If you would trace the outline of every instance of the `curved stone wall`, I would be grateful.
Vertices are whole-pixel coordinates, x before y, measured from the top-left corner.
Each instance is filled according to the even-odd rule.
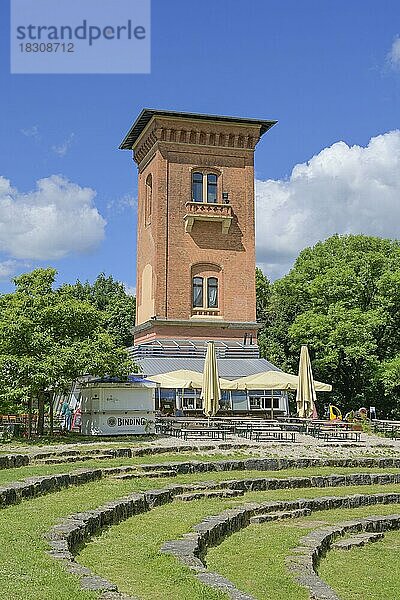
[[[281,501],[258,504],[252,503],[238,508],[225,510],[221,514],[209,517],[194,527],[194,531],[187,534],[180,539],[167,542],[161,550],[174,556],[195,572],[199,580],[208,585],[222,589],[235,600],[249,600],[251,597],[242,593],[223,577],[216,573],[211,573],[206,570],[205,556],[209,547],[217,545],[228,536],[249,525],[252,517],[258,514],[277,512],[288,515],[292,511],[305,509],[311,512],[316,511],[343,508],[357,508],[363,506],[400,503],[400,493],[357,495],[339,497],[324,497],[291,501]],[[325,551],[337,537],[349,531],[360,531],[362,526],[354,526],[353,530],[347,524],[342,533],[340,527],[332,527],[317,531],[302,539],[305,547],[298,548],[299,556],[291,557],[290,566],[295,572],[299,583],[308,587],[312,593],[311,598],[318,600],[338,600],[335,595],[322,595],[326,593],[334,594],[333,590],[318,578],[314,570]],[[385,527],[381,523],[388,521],[387,528],[400,527],[400,514],[390,517],[372,517],[357,521],[357,523],[367,523],[365,531],[381,531],[380,527]],[[301,570],[307,565],[304,577]]]
[[[296,468],[300,469],[311,467],[355,467],[360,466],[372,468],[400,468],[400,458],[341,458],[337,459],[331,458],[324,459],[318,458],[254,458],[239,460],[212,461],[208,462],[194,461],[185,462],[187,472],[199,472],[199,465],[202,465],[203,471],[212,470],[282,470]],[[78,460],[105,460],[115,458],[129,458],[169,453],[201,452],[209,450],[252,449],[250,445],[230,444],[223,443],[218,445],[214,444],[200,447],[195,445],[181,446],[161,446],[108,448],[100,451],[107,452],[107,456],[101,454],[98,449],[89,451],[66,450],[59,453],[53,453],[49,452],[32,454],[14,454],[0,456],[0,470],[20,467],[35,463],[35,461],[53,457],[58,458],[60,463],[67,462],[72,455]],[[148,465],[153,467],[158,465]]]
[[[301,585],[307,587],[310,593],[310,598],[317,600],[340,600],[332,588],[317,575],[316,570],[320,561],[331,548],[333,542],[338,538],[348,533],[361,532],[382,532],[400,528],[400,514],[384,516],[373,516],[341,523],[334,526],[319,529],[310,533],[301,539],[301,545],[294,549],[294,554],[287,559],[288,568],[294,573],[297,581]]]
[[[392,474],[380,474],[360,473],[356,474],[282,478],[251,478],[240,480],[231,480],[216,483],[212,482],[205,482],[201,484],[201,488],[216,489],[224,488],[231,489],[238,489],[246,491],[261,491],[271,489],[279,489],[313,487],[328,487],[400,483],[400,473]],[[122,472],[131,467],[121,466],[115,467],[92,469],[81,469],[67,473],[44,476],[31,477],[24,480],[10,483],[0,487],[0,509],[22,501],[53,492],[74,485],[80,485]],[[146,477],[146,470],[164,470],[167,466],[175,473],[191,473],[232,470],[234,468],[239,470],[246,469],[248,461],[215,461],[217,462],[163,463],[156,465],[138,465],[143,472],[143,477]],[[170,485],[170,490],[174,490],[176,495],[199,486],[179,485]],[[255,464],[259,470],[264,470],[265,458]]]
[[[218,544],[227,536],[249,525],[251,517],[268,512],[301,510],[305,509],[309,511],[337,508],[349,508],[377,504],[400,503],[400,493],[328,497],[247,504],[241,507],[227,510],[219,515],[209,517],[195,527],[195,531],[184,535],[182,539],[168,542],[163,546],[162,551],[173,555],[196,572],[198,578],[205,584],[224,590],[235,600],[252,600],[251,596],[237,590],[233,584],[218,574],[208,572],[204,558],[208,548]],[[81,578],[81,586],[88,590],[100,590],[105,593],[119,594],[115,585],[93,574],[89,570],[75,562],[74,554],[80,545],[105,528],[160,505],[172,502],[175,496],[184,490],[186,486],[177,484],[161,489],[151,490],[141,494],[133,494],[107,504],[97,509],[69,516],[51,529],[47,536],[51,548],[50,552],[53,557],[62,560],[67,569]],[[338,485],[343,485],[343,476],[337,476]],[[248,482],[253,480],[237,480],[238,485],[244,481]],[[328,476],[331,485],[333,476]]]

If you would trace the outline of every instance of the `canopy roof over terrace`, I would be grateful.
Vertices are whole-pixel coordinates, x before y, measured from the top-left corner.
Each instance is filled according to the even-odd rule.
[[[224,389],[239,390],[287,390],[285,391],[297,390],[299,381],[298,376],[279,371],[268,371],[240,378],[229,382],[229,388]],[[332,385],[315,381],[314,382],[316,391],[332,391]]]
[[[298,376],[279,371],[266,371],[257,374],[244,377],[231,381],[221,378],[219,378],[221,390],[274,390],[295,391],[298,387]],[[203,373],[195,371],[182,369],[180,370],[172,371],[158,375],[151,376],[151,380],[159,384],[161,388],[197,389],[201,389],[203,382]],[[333,387],[329,384],[314,381],[316,391],[331,391]]]
[[[182,369],[180,370],[172,371],[157,375],[151,376],[151,381],[159,384],[161,388],[174,389],[201,389],[203,385],[203,373]],[[230,389],[231,382],[221,378],[219,380],[221,389]]]

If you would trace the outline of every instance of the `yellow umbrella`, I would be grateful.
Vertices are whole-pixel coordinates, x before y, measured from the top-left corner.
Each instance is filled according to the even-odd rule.
[[[150,380],[156,382],[163,388],[168,388],[175,389],[173,388],[186,389],[201,389],[203,385],[203,373],[195,371],[183,369],[173,371],[149,377]],[[221,390],[222,389],[231,389],[231,381],[221,378],[219,380]]]
[[[202,377],[201,373],[189,370],[182,369],[152,376],[148,379],[157,383],[164,388],[175,388],[186,389],[201,388],[202,384]]]
[[[312,416],[316,416],[316,389],[314,383],[310,359],[307,346],[302,344],[301,349],[299,365],[299,373],[298,380],[299,380],[296,397],[297,408],[298,416],[304,418],[311,418]]]
[[[214,416],[217,412],[219,408],[219,403],[221,396],[215,348],[214,342],[208,342],[206,355],[204,364],[203,381],[201,396],[203,403],[203,412],[208,417]]]
[[[298,389],[298,376],[280,371],[270,370],[234,380],[223,389],[240,390],[261,390],[265,389],[293,391]],[[314,381],[316,391],[332,391],[332,386],[328,384]]]

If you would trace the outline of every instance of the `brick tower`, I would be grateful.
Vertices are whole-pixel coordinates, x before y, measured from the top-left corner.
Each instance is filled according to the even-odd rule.
[[[210,339],[255,344],[257,335],[255,283],[254,162],[254,149],[261,136],[274,125],[276,121],[271,121],[143,109],[119,148],[133,150],[133,156],[138,166],[137,309],[134,333],[136,345],[164,340],[203,340]]]

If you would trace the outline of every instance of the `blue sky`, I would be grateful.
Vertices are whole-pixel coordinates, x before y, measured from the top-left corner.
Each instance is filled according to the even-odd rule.
[[[0,176],[4,177],[0,200],[0,292],[12,289],[9,277],[35,267],[51,265],[59,270],[59,282],[92,279],[102,271],[112,274],[131,288],[135,287],[136,169],[129,152],[117,150],[120,141],[143,107],[276,119],[280,122],[261,141],[256,152],[258,262],[272,278],[286,272],[299,249],[333,233],[359,232],[397,237],[400,184],[400,136],[398,132],[400,112],[400,3],[396,0],[336,0],[255,0],[245,3],[234,0],[204,0],[200,3],[180,0],[152,0],[152,66],[150,75],[11,75],[9,65],[9,16],[7,2],[1,2],[0,71],[1,85]],[[52,194],[63,194],[63,227],[54,226],[58,221],[49,220],[48,235],[31,230],[24,228],[25,211],[17,207],[43,178],[45,182],[30,202],[51,203]]]

